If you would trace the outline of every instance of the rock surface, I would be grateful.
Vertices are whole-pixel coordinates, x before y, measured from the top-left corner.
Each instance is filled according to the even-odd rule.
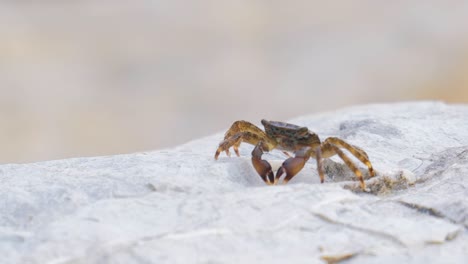
[[[468,105],[448,105],[436,102],[422,102],[363,106],[289,120],[296,124],[307,126],[324,138],[336,135],[366,150],[377,171],[377,177],[366,180],[370,192],[362,192],[350,171],[336,157],[326,162],[327,179],[320,185],[314,162],[310,162],[288,185],[265,186],[250,164],[251,145],[241,145],[241,158],[222,156],[214,162],[213,155],[222,133],[167,150],[108,157],[80,158],[21,165],[0,165],[0,251],[3,263],[315,263],[346,261],[352,263],[467,263],[468,252]],[[286,158],[280,151],[274,151],[264,156],[276,167]],[[366,166],[358,164],[364,173]]]

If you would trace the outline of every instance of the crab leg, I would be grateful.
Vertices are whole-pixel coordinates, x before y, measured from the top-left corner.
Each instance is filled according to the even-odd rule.
[[[325,152],[337,154],[345,163],[354,173],[357,177],[360,182],[362,190],[365,190],[366,188],[365,182],[364,182],[361,171],[358,169],[348,156],[344,154],[344,152],[335,145],[332,144],[328,142],[324,142],[322,146],[322,151]]]
[[[317,168],[321,183],[325,182],[324,181],[324,172],[323,163],[322,152],[320,147],[317,147],[316,150],[316,154]]]
[[[217,150],[215,154],[215,159],[217,159],[221,152],[225,151],[227,155],[230,156],[229,150],[232,146],[237,156],[240,156],[238,149],[242,142],[244,142],[255,146],[258,142],[263,141],[267,143],[268,147],[269,148],[264,150],[267,151],[273,149],[276,144],[276,142],[268,137],[265,132],[251,123],[246,121],[241,120],[233,123],[230,128],[225,134],[224,140],[220,143]]]
[[[253,165],[257,172],[265,183],[269,185],[274,184],[274,175],[272,171],[272,168],[268,161],[264,160],[261,158],[264,152],[265,144],[265,143],[261,141],[257,144],[252,152],[252,161]]]
[[[368,167],[370,177],[371,177],[375,176],[375,172],[366,152],[363,150],[344,141],[344,140],[334,137],[329,137],[323,142],[325,143],[329,143],[338,147],[341,147],[347,150],[359,160]]]
[[[219,145],[217,151],[216,149],[215,158],[217,161],[218,157],[222,151],[225,151],[227,156],[230,156],[230,152],[229,149],[233,145],[237,156],[239,156],[237,147],[240,143],[242,139],[243,133],[238,133],[233,136],[222,141]]]

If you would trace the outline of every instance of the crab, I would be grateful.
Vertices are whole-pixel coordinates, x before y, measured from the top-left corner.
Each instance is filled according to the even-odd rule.
[[[250,122],[240,120],[233,123],[229,130],[225,133],[224,140],[220,142],[214,157],[217,160],[221,152],[225,152],[227,156],[230,156],[229,148],[233,148],[237,156],[240,156],[239,151],[239,146],[244,142],[255,146],[252,152],[252,162],[253,166],[264,182],[269,185],[276,185],[284,173],[283,185],[287,183],[296,175],[301,171],[307,161],[311,158],[317,159],[317,168],[321,183],[324,183],[324,178],[323,159],[338,155],[344,162],[354,173],[360,182],[361,188],[365,190],[366,186],[361,172],[351,160],[341,149],[345,149],[360,161],[367,166],[371,177],[375,176],[375,172],[366,152],[358,147],[352,145],[337,137],[328,137],[322,143],[317,134],[304,127],[277,121],[268,121],[264,119],[260,121],[264,127],[264,131]],[[266,152],[272,151],[274,148],[282,151],[289,157],[282,164],[277,171],[275,176],[269,162],[262,159],[262,155]],[[294,157],[290,156],[289,152],[293,153]]]

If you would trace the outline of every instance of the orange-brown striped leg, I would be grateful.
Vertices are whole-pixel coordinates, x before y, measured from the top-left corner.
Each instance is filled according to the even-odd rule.
[[[366,152],[363,150],[344,141],[344,140],[334,137],[329,137],[331,138],[327,138],[323,143],[328,142],[338,147],[339,147],[343,148],[347,150],[358,159],[368,167],[369,173],[371,177],[375,176],[375,172]]]
[[[240,157],[239,148],[240,143],[236,144],[235,145],[234,143],[233,148],[237,157]]]
[[[274,141],[267,137],[263,137],[257,134],[245,131],[246,132],[241,132],[237,133],[221,142],[218,147],[215,154],[215,159],[217,159],[221,152],[225,151],[229,157],[229,150],[232,146],[238,156],[238,149],[239,145],[243,142],[248,143],[255,146],[258,142],[262,141],[266,144],[268,151],[274,148],[276,144]]]
[[[240,132],[250,132],[254,134],[256,134],[261,137],[266,137],[266,133],[255,125],[247,121],[241,120],[237,121],[235,121],[231,126],[229,130],[225,133],[225,135],[224,139],[227,139],[232,136]]]
[[[252,152],[252,162],[255,169],[262,179],[266,184],[270,185],[274,184],[274,175],[272,171],[272,167],[268,161],[262,159],[262,156],[264,152],[264,149],[268,150],[268,148],[265,143],[261,141],[257,144]]]
[[[361,184],[361,188],[365,191],[366,186],[363,179],[361,171],[358,169],[348,156],[345,155],[343,151],[336,146],[328,142],[324,142],[321,147],[323,152],[334,153],[338,155],[345,163],[348,167],[352,170],[359,180]]]
[[[224,153],[225,151],[227,156],[230,156],[229,148],[234,145],[237,144],[239,144],[242,139],[243,134],[241,133],[239,133],[229,138],[222,141],[219,145],[216,151],[215,155],[215,159],[217,160],[220,153],[224,151]]]
[[[324,172],[323,163],[322,152],[320,147],[317,147],[316,152],[317,170],[320,178],[320,182],[323,183],[324,181]]]
[[[233,123],[230,128],[225,134],[224,139],[219,145],[217,152],[215,155],[215,160],[219,156],[220,152],[225,151],[228,156],[230,156],[229,148],[233,147],[236,155],[240,157],[239,148],[242,142],[251,143],[249,144],[255,145],[261,140],[265,141],[271,146],[275,145],[275,142],[268,137],[265,132],[253,124],[246,121],[241,120]],[[242,135],[243,132],[246,135]]]
[[[280,179],[283,174],[287,174],[286,175],[283,181],[283,184],[285,184],[291,180],[304,166],[307,161],[310,157],[310,152],[307,150],[311,149],[307,147],[300,150],[295,153],[295,157],[289,158],[284,161],[282,165],[278,170],[276,174],[275,181],[275,183]]]

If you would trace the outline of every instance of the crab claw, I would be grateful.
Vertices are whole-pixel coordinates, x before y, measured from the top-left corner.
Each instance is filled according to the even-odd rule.
[[[292,157],[294,158],[289,158],[283,162],[282,166],[277,171],[274,183],[276,184],[283,174],[287,174],[283,181],[283,184],[285,184],[297,174],[304,166],[307,160],[306,158],[302,157]]]
[[[262,142],[259,142],[256,146],[252,152],[252,163],[255,169],[260,176],[266,184],[270,185],[274,184],[274,174],[272,170],[272,168],[269,162],[265,160],[262,159],[263,151],[264,147]]]
[[[252,157],[252,162],[255,169],[260,176],[266,184],[270,185],[274,184],[274,176],[271,165],[265,160],[262,160],[258,158],[254,157]]]

